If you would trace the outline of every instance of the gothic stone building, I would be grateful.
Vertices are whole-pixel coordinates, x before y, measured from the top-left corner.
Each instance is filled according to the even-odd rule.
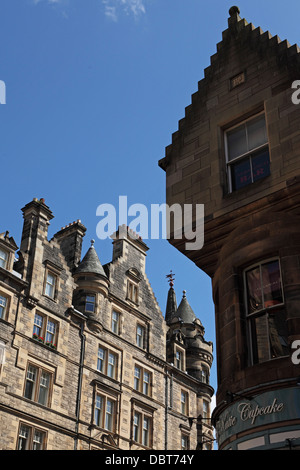
[[[200,250],[186,250],[184,237],[169,241],[211,277],[215,308],[217,371],[218,376],[217,405],[213,413],[220,449],[287,449],[300,447],[300,389],[299,385],[300,365],[292,359],[294,342],[300,338],[300,105],[293,99],[294,89],[300,79],[300,51],[297,45],[292,46],[240,17],[239,7],[229,9],[228,28],[223,32],[221,41],[195,92],[177,131],[172,136],[172,143],[167,147],[165,156],[159,163],[166,173],[166,197],[168,205],[178,204],[204,204],[204,247]]]
[[[47,237],[48,227],[53,214],[43,200],[34,199],[22,209],[24,221],[20,250],[8,232],[0,233],[0,425],[1,435],[0,446],[1,450],[28,449],[69,450],[101,449],[120,450],[209,449],[212,445],[212,430],[210,420],[210,403],[213,391],[209,383],[209,374],[212,361],[212,344],[204,340],[204,329],[189,305],[185,295],[177,309],[176,297],[172,284],[168,295],[166,321],[163,317],[145,272],[147,245],[126,227],[121,227],[114,236],[112,261],[106,265],[101,265],[93,243],[81,261],[82,242],[86,229],[79,220],[64,227],[49,241]]]

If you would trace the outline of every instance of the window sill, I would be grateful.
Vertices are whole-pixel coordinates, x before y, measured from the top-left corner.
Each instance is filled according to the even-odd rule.
[[[270,363],[277,361],[286,361],[287,359],[290,361],[291,361],[291,357],[288,353],[288,355],[272,358],[269,359],[265,361],[251,364],[248,365],[246,369],[255,368],[261,368],[268,367],[269,369]]]
[[[270,174],[258,180],[248,184],[241,188],[224,193],[223,198],[228,200],[235,197],[237,194],[237,198],[242,196],[252,188],[254,188],[253,194],[254,193],[258,192],[257,191],[257,189],[255,189],[260,184],[261,184],[267,180],[271,175],[272,174]],[[251,195],[253,195],[252,194],[248,194]]]
[[[148,394],[148,395],[140,391],[135,389],[134,387],[132,390],[134,392],[140,396],[144,398],[148,398],[148,399],[152,400],[153,396],[152,398],[152,394]]]
[[[37,343],[42,346],[48,350],[50,350],[54,352],[57,352],[57,346],[56,346],[49,344],[45,343],[42,337],[31,337],[30,340],[35,343]]]
[[[144,445],[136,441],[135,442],[132,438],[130,445],[132,446],[136,446],[142,449],[146,450],[150,450],[154,447]]]
[[[55,295],[55,297],[51,297],[46,294],[42,294],[44,295],[42,296],[48,300],[53,301],[51,302],[57,303],[57,299]]]

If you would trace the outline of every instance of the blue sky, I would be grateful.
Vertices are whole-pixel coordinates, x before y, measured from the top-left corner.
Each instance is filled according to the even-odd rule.
[[[1,222],[0,233],[7,229],[19,244],[23,222],[20,208],[35,197],[43,197],[55,215],[49,230],[50,237],[63,226],[80,218],[87,228],[83,251],[87,251],[90,239],[95,238],[95,246],[103,264],[111,260],[111,241],[96,239],[97,218],[95,209],[104,202],[118,206],[119,195],[127,195],[129,205],[140,202],[148,207],[165,202],[165,174],[157,164],[184,114],[199,81],[227,27],[228,11],[234,2],[225,0],[202,1],[198,0],[1,0],[0,7],[0,79],[6,83],[6,105],[0,105],[1,139],[0,145],[2,197],[0,203]],[[205,326],[207,340],[215,341],[214,318],[210,279],[164,240],[145,240],[149,247],[146,270],[157,299],[164,314],[168,287],[165,276],[172,270],[175,274],[175,287],[179,304],[184,288],[192,308]],[[239,0],[242,18],[292,43],[300,43],[299,32],[300,5],[298,0],[275,1]],[[211,384],[216,388],[216,365],[214,361]]]

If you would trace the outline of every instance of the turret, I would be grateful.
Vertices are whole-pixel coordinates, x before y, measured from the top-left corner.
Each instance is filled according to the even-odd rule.
[[[102,305],[108,294],[109,281],[94,247],[94,240],[91,240],[91,245],[86,254],[74,272],[74,279],[77,285],[77,287],[74,292],[73,303],[74,307],[88,316],[88,325],[90,329],[97,331],[102,331],[102,324],[100,314]]]

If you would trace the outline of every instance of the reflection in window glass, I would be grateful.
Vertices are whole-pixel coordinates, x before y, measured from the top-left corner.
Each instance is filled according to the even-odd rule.
[[[260,179],[270,175],[270,163],[266,125],[264,115],[260,115],[245,122],[241,125],[226,132],[226,137],[227,160],[229,184],[229,190],[234,191],[242,188]]]
[[[287,339],[288,335],[284,305],[283,293],[281,280],[280,265],[278,260],[268,262],[258,265],[246,272],[247,311],[248,323],[248,328],[250,339],[252,358],[254,363],[267,361],[273,358],[284,356],[288,354],[288,343]]]

